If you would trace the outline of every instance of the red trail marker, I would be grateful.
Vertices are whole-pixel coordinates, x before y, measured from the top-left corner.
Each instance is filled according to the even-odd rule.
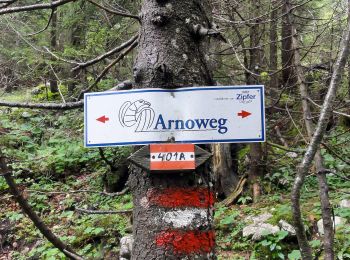
[[[157,236],[156,241],[156,245],[165,247],[168,250],[172,250],[176,254],[189,254],[208,253],[212,251],[215,244],[215,236],[213,231],[188,231],[170,230],[162,232]]]
[[[157,205],[161,207],[170,208],[183,208],[188,207],[205,208],[212,207],[214,204],[215,198],[213,193],[206,188],[169,188],[165,189],[152,189],[147,192],[147,197],[150,205]]]
[[[242,111],[237,114],[237,115],[242,117],[243,118],[250,116],[252,114],[249,112],[244,110],[240,110]]]

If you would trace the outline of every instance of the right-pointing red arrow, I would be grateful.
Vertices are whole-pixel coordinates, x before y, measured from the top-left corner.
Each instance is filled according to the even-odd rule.
[[[244,110],[240,110],[242,111],[237,114],[237,115],[242,117],[243,118],[247,117],[251,115],[251,113]]]

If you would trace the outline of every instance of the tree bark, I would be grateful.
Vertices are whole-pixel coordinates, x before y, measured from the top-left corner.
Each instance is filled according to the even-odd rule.
[[[261,53],[261,48],[260,44],[261,34],[259,22],[260,22],[260,10],[261,4],[260,0],[255,0],[251,1],[253,18],[255,18],[254,24],[250,28],[250,58],[249,60],[250,70],[258,74],[260,73],[262,64]],[[259,143],[251,143],[250,146],[250,165],[248,174],[250,183],[252,188],[253,201],[256,202],[260,196],[262,191],[261,183],[261,179],[263,172],[263,154],[262,145]],[[259,77],[252,74],[248,74],[247,83],[252,85],[259,84]]]
[[[55,9],[54,8],[51,20],[50,42],[50,46],[52,51],[56,51],[57,49],[57,10]],[[49,82],[50,87],[50,91],[53,93],[57,93],[58,91],[58,85],[57,78],[51,68],[49,73],[50,77]],[[52,61],[55,61],[54,57],[53,59],[52,57]]]
[[[212,207],[213,197],[211,176],[206,167],[199,169],[191,173],[159,174],[148,173],[139,168],[132,167],[130,175],[129,183],[133,196],[134,207],[133,216],[133,228],[134,244],[131,259],[137,260],[150,259],[194,259],[214,259],[214,237],[212,229],[213,214]],[[199,25],[210,28],[211,14],[211,8],[208,0],[199,1],[195,0],[180,0],[176,1],[156,0],[143,0],[141,12],[141,23],[139,43],[139,48],[134,67],[135,88],[172,88],[194,86],[207,86],[213,84],[212,74],[207,64],[206,52],[210,43],[207,38],[197,34],[193,28]],[[164,214],[172,214],[171,210],[188,210],[194,212],[201,209],[181,207],[173,208],[171,205],[176,194],[180,194],[184,198],[189,197],[188,201],[194,200],[193,196],[204,199],[205,220],[198,223],[191,223],[188,227],[177,228],[171,223],[164,223],[163,218]],[[163,200],[159,196],[164,196]]]
[[[239,180],[237,173],[237,164],[236,160],[231,156],[235,156],[235,149],[231,149],[232,144],[212,144],[213,161],[213,171],[215,175],[216,181],[215,180],[216,185],[215,189],[219,197],[224,197],[226,198],[233,192],[237,185]],[[235,148],[236,145],[234,144],[232,148]]]
[[[292,47],[292,26],[288,18],[288,14],[289,14],[291,9],[291,5],[290,0],[283,0],[282,13],[283,14],[282,21],[282,27],[281,34],[282,38],[281,45],[282,49],[281,50],[281,54],[282,76],[282,83],[283,87],[294,87],[296,84],[296,80],[295,71],[293,65],[293,55],[294,53]]]
[[[270,25],[270,57],[269,55],[270,63],[270,70],[272,74],[270,78],[269,87],[269,92],[272,99],[276,97],[275,93],[277,92],[278,84],[278,76],[279,74],[277,73],[278,67],[278,56],[277,52],[278,52],[277,44],[278,36],[277,32],[278,14],[278,8],[277,10],[278,2],[274,0],[272,2],[272,9],[270,17],[271,20]]]

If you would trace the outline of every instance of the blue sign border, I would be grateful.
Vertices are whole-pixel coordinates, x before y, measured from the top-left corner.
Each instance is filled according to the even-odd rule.
[[[261,142],[265,142],[265,120],[264,97],[264,85],[250,85],[246,86],[222,86],[214,87],[216,86],[204,87],[195,87],[172,89],[142,89],[108,92],[88,93],[84,94],[84,143],[85,147],[98,147],[117,146],[140,145],[144,145],[160,143],[166,143],[162,141],[133,142],[106,143],[96,144],[88,144],[87,139],[88,134],[87,123],[87,98],[90,96],[118,95],[149,92],[166,92],[170,93],[175,92],[183,92],[215,90],[240,89],[246,90],[249,89],[259,89],[261,92],[261,122],[262,134],[261,138],[251,139],[231,139],[209,140],[197,140],[179,141],[175,141],[175,143],[192,143],[196,144],[215,143],[238,143]]]

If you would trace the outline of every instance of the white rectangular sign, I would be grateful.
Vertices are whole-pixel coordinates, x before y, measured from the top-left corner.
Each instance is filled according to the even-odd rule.
[[[91,147],[134,145],[138,145],[167,142],[172,139],[179,143],[231,143],[254,142],[265,142],[264,87],[258,86],[227,86],[180,88],[171,90],[161,89],[143,89],[124,91],[89,93],[84,95],[85,139],[85,147]]]

